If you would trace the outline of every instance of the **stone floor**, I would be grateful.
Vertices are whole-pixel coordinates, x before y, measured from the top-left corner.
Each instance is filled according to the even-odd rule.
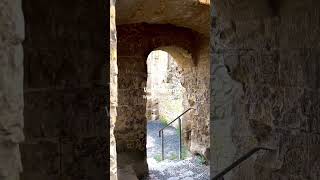
[[[164,133],[165,139],[164,143],[165,145],[165,160],[161,161],[161,139],[159,136],[159,130],[165,126],[159,121],[149,121],[148,124],[147,149],[149,172],[149,177],[146,178],[146,180],[208,180],[210,176],[209,170],[210,170],[209,166],[203,165],[198,157],[192,156],[187,152],[185,150],[185,160],[178,160],[179,139],[177,134],[177,130],[173,127],[166,129]]]

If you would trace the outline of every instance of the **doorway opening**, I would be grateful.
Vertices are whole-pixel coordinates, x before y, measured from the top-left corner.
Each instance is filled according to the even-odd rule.
[[[183,74],[183,69],[171,55],[165,51],[159,50],[155,50],[150,53],[147,59],[147,65],[148,73],[146,90],[147,98],[146,114],[147,120],[147,141],[146,145],[147,149],[147,159],[149,171],[149,175],[147,179],[182,179],[186,178],[199,179],[206,179],[209,177],[206,173],[210,169],[201,162],[201,158],[197,156],[193,156],[186,146],[183,142],[182,134],[185,130],[186,122],[183,113],[188,113],[189,104],[187,100],[187,94],[186,90],[183,86],[184,79]],[[161,135],[161,129],[163,129],[163,133]]]
[[[148,141],[147,128],[151,121],[157,121],[162,127],[173,120],[182,113],[191,108],[195,109],[189,111],[182,116],[181,124],[183,128],[176,128],[174,123],[163,131],[164,135],[159,138],[159,128],[154,130],[154,143],[158,143],[163,136],[165,142],[168,138],[168,133],[165,132],[171,127],[173,134],[193,155],[199,153],[208,160],[209,140],[209,81],[210,79],[208,37],[198,33],[188,28],[175,26],[170,24],[157,24],[137,23],[135,24],[127,24],[117,25],[117,85],[117,118],[115,122],[114,134],[116,139],[117,161],[118,176],[120,180],[127,179],[127,175],[135,176],[139,179],[144,179],[147,177],[153,179],[185,178],[200,179],[209,179],[209,167],[207,166],[195,173],[194,169],[202,168],[201,160],[185,159],[180,160],[180,155],[184,155],[178,148],[174,148],[171,153],[167,150],[168,146],[164,141],[164,158],[162,158],[162,149],[156,148],[158,157],[148,159],[148,154],[147,149],[152,141]],[[173,90],[167,92],[166,88],[159,88],[160,84],[156,88],[159,92],[155,93],[151,93],[148,85],[148,68],[147,59],[151,52],[157,50],[162,50],[170,54],[174,60],[170,62],[176,62],[176,68],[171,69],[180,72],[172,76],[161,76],[157,79],[163,84],[165,84]],[[161,97],[165,97],[166,92],[169,98],[161,99],[154,99],[154,94],[162,94]],[[181,135],[177,137],[177,130],[182,129]],[[159,76],[159,68],[154,68]],[[175,94],[175,98],[170,98],[170,94]],[[168,63],[161,62],[167,66],[165,66],[168,70]],[[153,73],[149,69],[149,75]],[[155,164],[147,161],[152,160]],[[161,160],[159,161],[159,155],[161,156]],[[149,76],[149,85],[151,80]],[[177,111],[172,109],[181,109]],[[156,168],[152,165],[158,165]],[[188,167],[194,167],[189,170]],[[207,174],[202,176],[203,172]],[[178,92],[183,94],[177,95]],[[171,83],[176,84],[170,86]],[[163,56],[168,57],[168,54]]]

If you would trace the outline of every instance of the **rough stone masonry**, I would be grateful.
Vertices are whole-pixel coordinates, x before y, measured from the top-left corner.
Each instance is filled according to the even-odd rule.
[[[111,125],[111,136],[115,118],[116,94],[111,90],[111,99],[109,96],[109,74],[111,83],[115,78],[116,70],[114,66],[116,62],[115,45],[115,34],[110,34],[112,38],[111,59],[109,63],[108,47],[109,42],[104,38],[108,36],[106,13],[105,7],[109,8],[108,2],[102,1],[91,2],[87,1],[69,1],[59,0],[55,1],[45,0],[43,1],[23,1],[23,9],[25,20],[26,37],[23,43],[24,55],[24,84],[23,88],[24,98],[24,131],[26,138],[21,145],[21,156],[23,167],[20,179],[24,180],[45,179],[104,179],[109,176],[108,165],[108,156],[111,149],[111,165],[115,160],[115,146],[110,146],[107,132]],[[109,122],[105,109],[110,106],[110,115],[113,121]],[[115,177],[115,167],[110,173]],[[113,69],[108,68],[110,62],[113,65]],[[109,99],[113,102],[109,106]],[[115,143],[111,139],[111,145]]]
[[[207,1],[187,0],[164,0],[160,1],[146,0],[133,0],[128,4],[110,1],[110,11],[117,14],[117,25],[120,32],[127,32],[121,28],[129,25],[128,31],[133,30],[139,39],[143,39],[143,32],[154,25],[160,28],[174,27],[180,33],[163,35],[161,31],[150,35],[143,46],[126,42],[126,36],[118,47],[118,52],[126,52],[116,61],[116,43],[115,28],[111,32],[111,43],[110,69],[104,69],[106,62],[104,32],[105,15],[103,9],[105,1],[36,1],[0,0],[0,179],[9,180],[28,179],[103,179],[109,175],[116,180],[116,165],[115,141],[111,139],[112,172],[108,174],[104,164],[107,142],[105,130],[108,126],[115,127],[116,138],[119,137],[119,151],[128,152],[126,141],[134,141],[141,150],[133,149],[139,155],[134,163],[138,163],[141,171],[136,170],[137,175],[143,175],[147,173],[144,142],[145,132],[145,103],[142,98],[133,98],[128,102],[142,109],[132,122],[116,117],[117,98],[119,98],[119,113],[125,108],[125,87],[136,88],[131,97],[142,97],[147,74],[145,62],[148,54],[156,48],[167,46],[168,40],[177,39],[178,45],[195,57],[200,54],[201,49],[191,47],[206,47],[201,43],[209,45],[209,35],[211,47],[210,71],[210,75],[206,76],[202,73],[208,71],[208,65],[201,57],[192,59],[192,65],[184,71],[194,73],[192,81],[195,87],[185,84],[187,90],[190,95],[190,104],[197,104],[197,114],[193,118],[198,120],[191,126],[191,134],[184,137],[192,143],[188,147],[201,150],[209,147],[209,120],[200,120],[210,118],[210,141],[211,175],[215,174],[253,147],[260,146],[273,147],[273,152],[260,152],[227,175],[224,179],[243,180],[320,179],[319,122],[320,112],[319,41],[320,3],[316,0],[227,0],[211,0],[211,19]],[[105,114],[107,83],[103,81],[106,73],[110,74],[110,83],[111,98],[110,111],[112,119],[111,124],[106,119]],[[139,140],[121,138],[122,127],[128,127],[131,122],[136,132],[132,137]],[[134,84],[119,80],[121,72],[136,79]],[[191,40],[179,37],[185,33],[185,37],[199,37]],[[211,92],[207,94],[209,86],[206,79],[210,79]],[[117,80],[117,62],[119,66],[119,79]],[[200,97],[193,89],[202,92]],[[117,129],[117,123],[124,124]],[[210,99],[210,105],[204,101]]]
[[[320,156],[319,152],[320,148],[319,123],[320,114],[319,75],[320,70],[319,51],[319,40],[320,6],[319,1],[301,1],[291,0],[270,1],[264,0],[260,1],[244,0],[234,1],[212,0],[211,55],[211,76],[212,80],[211,91],[211,174],[213,175],[228,165],[255,146],[265,146],[275,149],[270,152],[260,152],[227,175],[224,179],[257,179],[261,180],[280,179],[319,179]]]
[[[21,0],[2,0],[0,3],[0,76],[0,179],[7,180],[14,180],[19,179],[19,173],[22,172],[22,167],[20,155],[19,144],[24,140],[23,129],[23,108],[24,104],[23,95],[23,53],[22,42],[24,39],[24,20],[22,11]]]

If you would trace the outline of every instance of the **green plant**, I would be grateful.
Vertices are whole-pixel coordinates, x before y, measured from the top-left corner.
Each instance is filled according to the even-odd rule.
[[[201,165],[208,163],[207,162],[204,156],[202,155],[197,155],[197,159],[196,157],[197,163],[199,163]]]
[[[147,114],[146,117],[148,121],[152,118],[151,114]]]
[[[169,158],[171,160],[177,160],[178,158],[177,154],[171,154]]]
[[[158,162],[162,161],[162,159],[161,155],[156,155],[155,154],[154,159]]]
[[[180,128],[177,128],[176,131],[178,137],[180,137]]]
[[[181,155],[183,160],[187,158],[188,156],[188,152],[187,148],[183,146],[182,149]]]
[[[161,116],[158,118],[160,118],[160,122],[165,126],[167,126],[169,122],[169,120],[167,119],[168,118],[163,115],[159,115]]]

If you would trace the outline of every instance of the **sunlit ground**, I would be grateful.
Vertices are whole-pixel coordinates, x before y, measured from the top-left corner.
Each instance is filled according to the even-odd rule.
[[[161,155],[161,139],[159,136],[159,131],[164,125],[159,121],[148,121],[147,142],[147,160],[150,174],[147,180],[185,180],[205,180],[209,179],[209,166],[202,164],[201,160],[196,157],[192,157],[190,153],[184,148],[183,160],[179,160],[178,156],[179,142],[177,131],[174,127],[169,127],[164,133],[165,160],[162,160]]]

